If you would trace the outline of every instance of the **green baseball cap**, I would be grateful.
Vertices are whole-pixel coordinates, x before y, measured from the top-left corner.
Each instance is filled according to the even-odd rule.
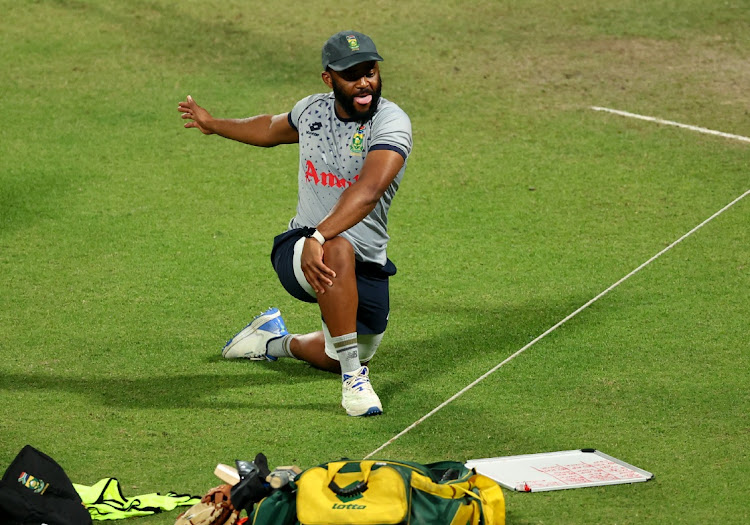
[[[361,33],[354,31],[342,31],[330,37],[324,45],[322,51],[322,65],[324,70],[329,67],[335,71],[342,71],[362,62],[373,61],[382,61],[383,59],[378,53],[374,43],[370,37]]]

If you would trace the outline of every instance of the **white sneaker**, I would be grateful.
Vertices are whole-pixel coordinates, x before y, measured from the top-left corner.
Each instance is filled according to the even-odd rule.
[[[349,416],[372,416],[382,414],[382,406],[379,398],[372,388],[369,377],[369,372],[367,366],[362,366],[351,374],[344,374],[342,386],[342,406],[346,411]]]
[[[244,358],[252,360],[275,360],[277,359],[266,355],[268,342],[288,334],[285,324],[277,308],[271,308],[255,317],[246,327],[227,342],[222,350],[222,357],[229,359]]]

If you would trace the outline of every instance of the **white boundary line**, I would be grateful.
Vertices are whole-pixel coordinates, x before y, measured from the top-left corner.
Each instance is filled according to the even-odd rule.
[[[675,121],[665,120],[659,118],[641,115],[619,110],[609,108],[594,106],[590,106],[590,109],[597,111],[602,111],[626,117],[638,119],[657,123],[661,124],[674,126],[702,133],[709,134],[731,139],[738,140],[750,143],[750,138],[743,136],[726,133],[705,128],[680,123]]]
[[[750,189],[731,202],[675,241],[603,291],[557,323],[500,363],[494,367],[438,406],[366,456],[364,459],[368,459],[376,454],[410,431],[453,401],[475,386],[500,368],[520,355],[525,351],[604,296],[654,261],[700,229],[744,198],[750,194]]]

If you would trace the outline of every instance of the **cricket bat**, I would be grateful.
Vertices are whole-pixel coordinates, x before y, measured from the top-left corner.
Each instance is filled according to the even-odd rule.
[[[273,488],[277,489],[285,485],[298,474],[303,471],[296,465],[278,467],[265,479]],[[219,463],[215,469],[214,474],[223,481],[233,486],[240,482],[240,478],[237,469],[229,465]]]
[[[240,478],[237,469],[229,465],[224,464],[220,463],[215,467],[214,474],[223,481],[228,484],[233,486],[240,482]]]

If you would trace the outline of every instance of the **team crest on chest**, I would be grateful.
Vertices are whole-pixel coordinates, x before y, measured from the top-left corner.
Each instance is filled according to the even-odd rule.
[[[350,153],[357,155],[361,155],[364,149],[364,132],[366,125],[362,124],[355,132],[352,138],[350,148]]]

